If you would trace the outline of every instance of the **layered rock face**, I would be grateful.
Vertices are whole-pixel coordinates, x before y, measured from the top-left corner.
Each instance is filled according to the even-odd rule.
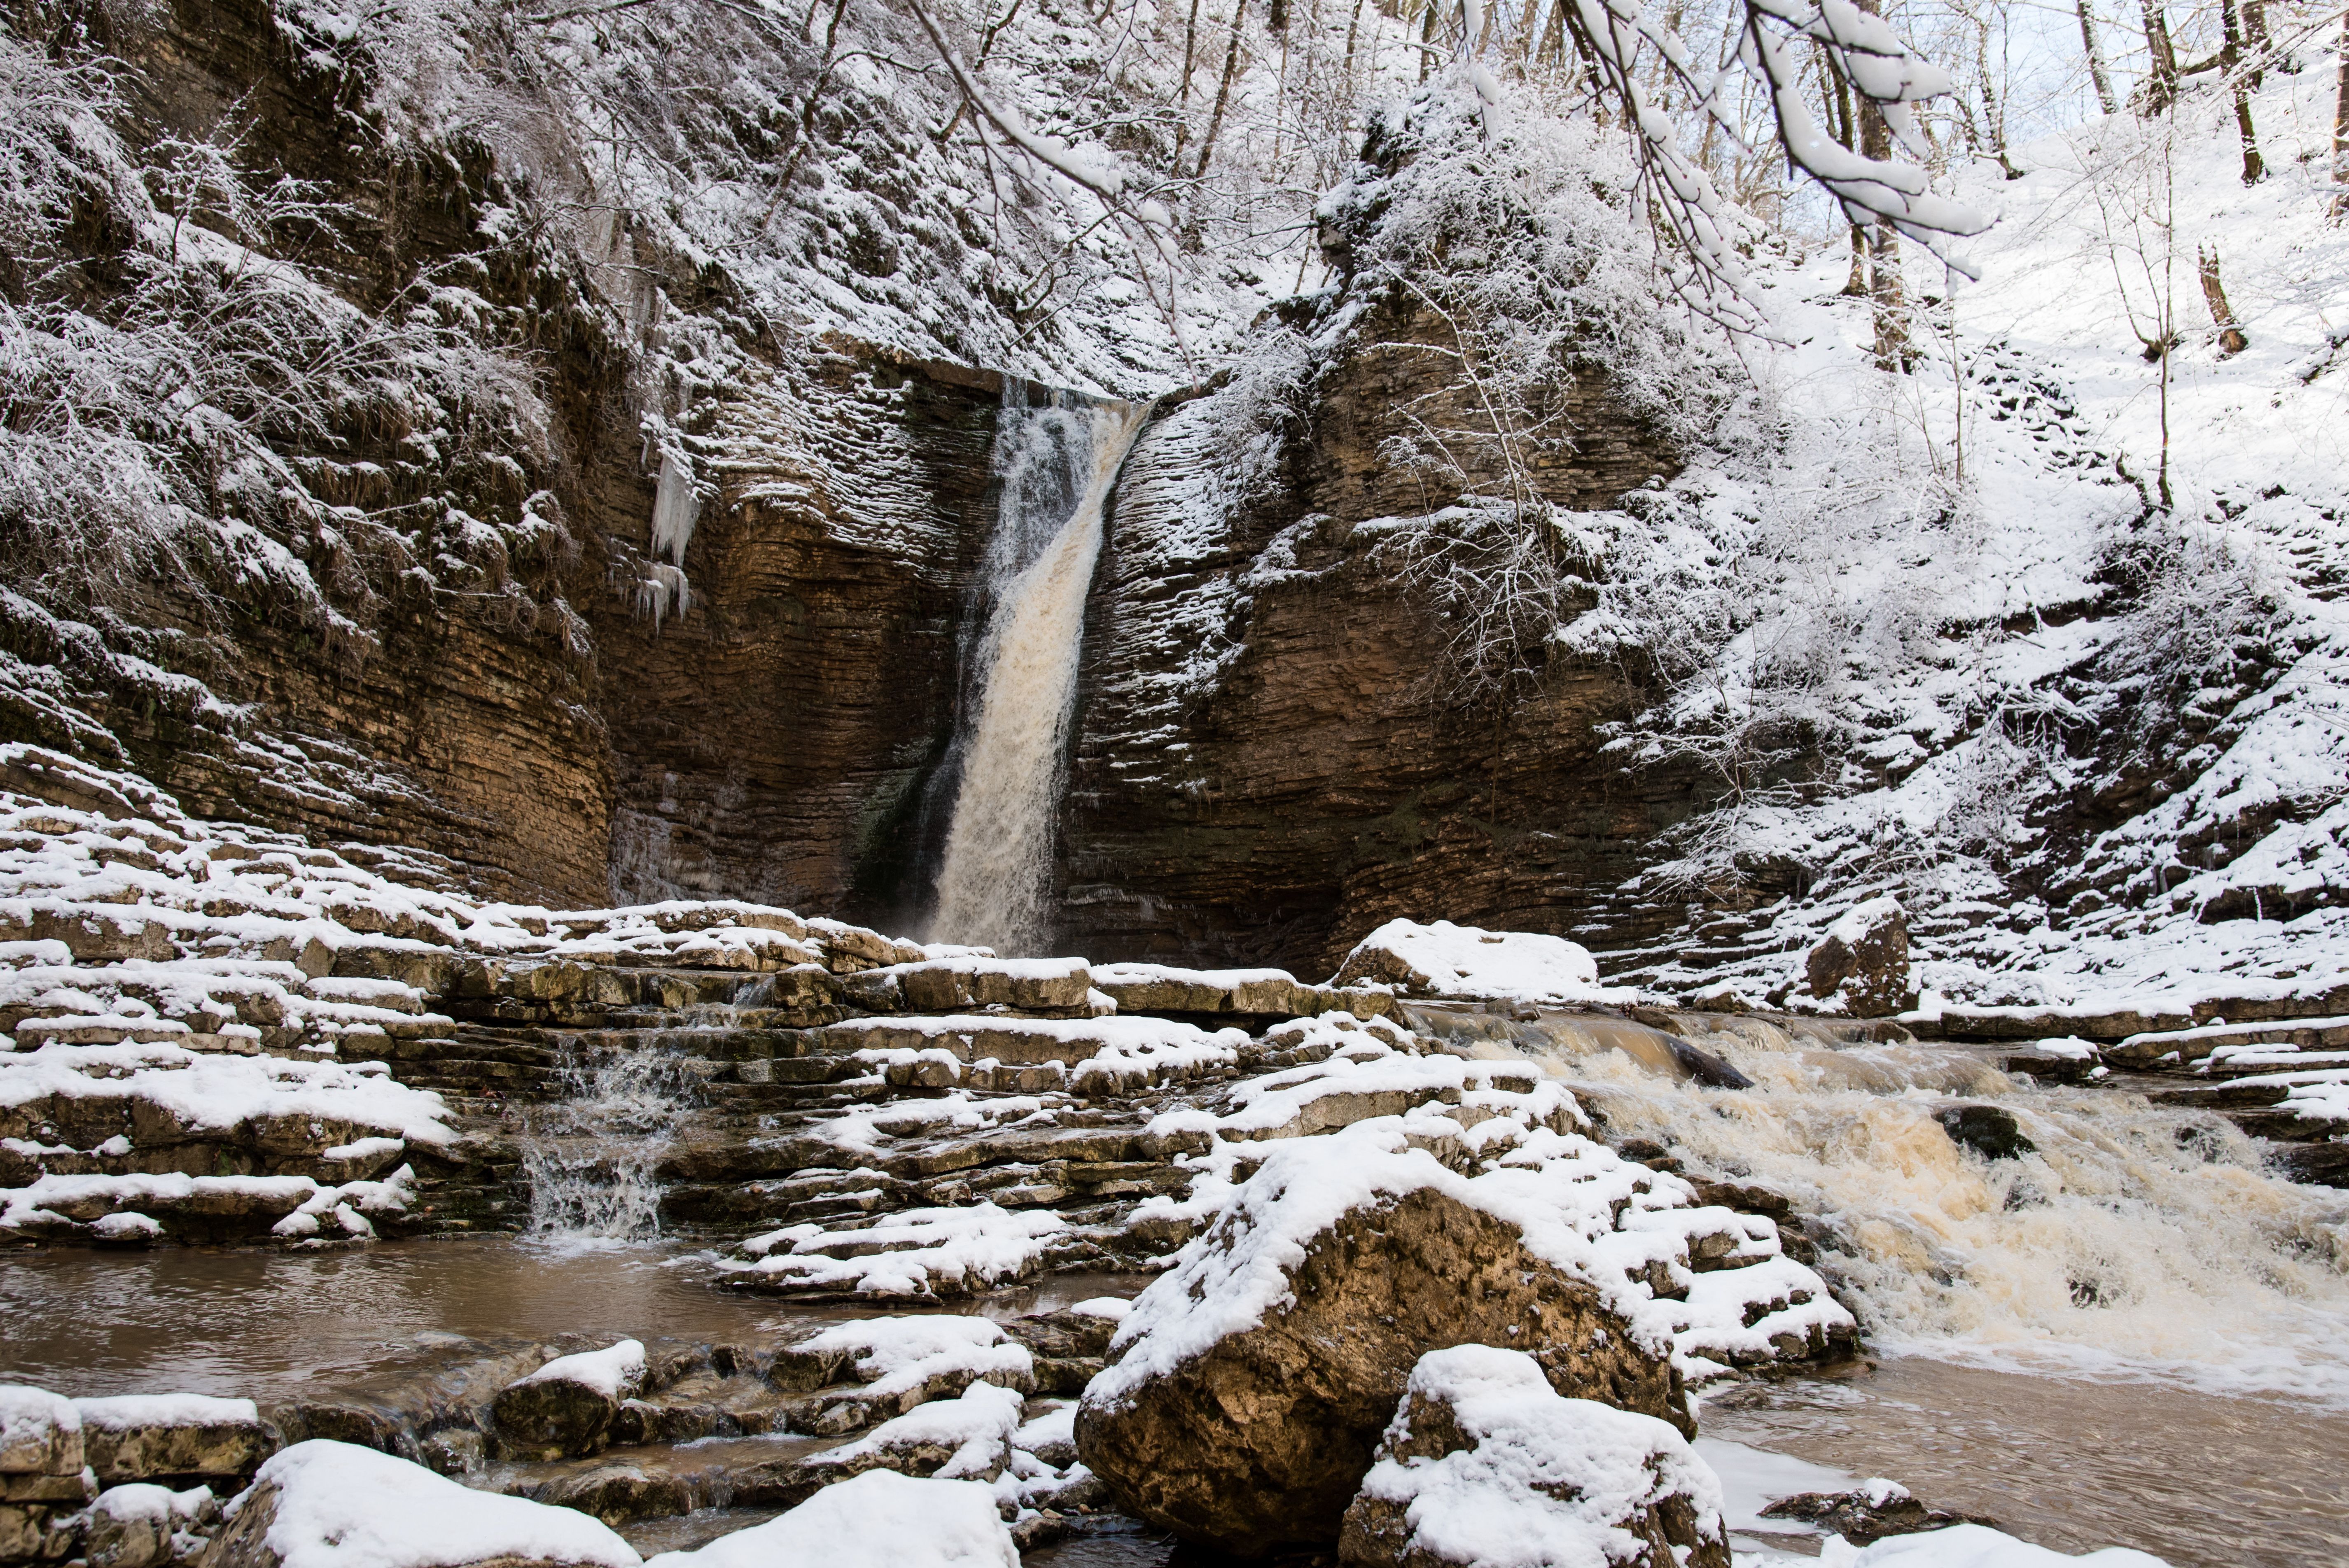
[[[1598,723],[1623,714],[1629,695],[1612,669],[1557,658],[1529,698],[1507,710],[1463,704],[1437,679],[1450,632],[1400,582],[1389,519],[1423,515],[1451,500],[1380,459],[1413,400],[1444,395],[1439,358],[1381,346],[1361,349],[1323,370],[1315,404],[1267,490],[1226,510],[1217,477],[1231,457],[1210,405],[1179,405],[1140,439],[1123,476],[1088,631],[1085,692],[1067,813],[1066,917],[1095,950],[1127,958],[1182,953],[1329,973],[1358,938],[1392,916],[1437,913],[1504,929],[1564,932],[1593,913],[1592,895],[1635,873],[1653,834],[1702,803],[1696,779],[1628,778],[1599,758]],[[1619,406],[1603,374],[1587,374],[1568,415],[1578,448],[1537,474],[1548,500],[1589,510],[1678,467],[1671,450]],[[1362,333],[1379,341],[1425,334],[1424,324],[1399,320]]]

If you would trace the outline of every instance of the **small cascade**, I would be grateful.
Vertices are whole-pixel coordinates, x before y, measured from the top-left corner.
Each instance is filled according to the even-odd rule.
[[[2349,1407],[2349,1193],[2290,1182],[2263,1167],[2261,1146],[2215,1113],[2162,1107],[2116,1087],[2038,1085],[2002,1070],[1995,1055],[1942,1044],[1837,1044],[1799,1037],[1761,1019],[1725,1019],[1689,1043],[1752,1080],[1751,1088],[1709,1088],[1671,1058],[1579,1027],[1516,1026],[1479,1051],[1532,1056],[1568,1078],[1613,1140],[1660,1144],[1690,1176],[1762,1186],[1789,1198],[1819,1251],[1819,1264],[1879,1347],[2058,1373],[2156,1377],[2224,1392],[2292,1396]]]
[[[574,1243],[654,1239],[660,1233],[658,1164],[688,1103],[688,1080],[677,1058],[641,1049],[585,1049],[574,1043],[566,1047],[561,1075],[566,1095],[533,1110],[522,1145],[531,1198],[529,1233],[535,1238]]]
[[[975,659],[978,694],[957,745],[960,779],[936,883],[933,934],[942,940],[989,945],[1007,954],[1033,954],[1048,943],[1055,827],[1077,683],[1085,604],[1102,544],[1103,504],[1147,412],[1140,405],[1102,404],[1004,409],[994,459],[1001,488],[999,523],[983,568],[984,631]]]

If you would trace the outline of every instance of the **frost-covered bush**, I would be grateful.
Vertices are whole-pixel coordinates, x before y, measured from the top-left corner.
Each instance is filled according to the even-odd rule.
[[[11,260],[0,291],[0,562],[21,593],[70,613],[123,601],[150,579],[198,603],[226,594],[284,609],[348,647],[365,644],[376,606],[406,586],[529,605],[511,574],[523,561],[568,549],[556,510],[529,477],[545,453],[545,416],[524,366],[483,344],[486,302],[452,282],[419,277],[376,312],[347,300],[323,266],[342,212],[298,181],[250,174],[232,143],[160,138],[134,147],[115,127],[121,108],[103,62],[71,66],[0,33],[0,247]]]
[[[1602,399],[1646,423],[1667,446],[1685,449],[1702,439],[1742,447],[1764,441],[1751,380],[1725,341],[1667,294],[1629,206],[1634,170],[1618,137],[1523,87],[1497,116],[1463,75],[1450,74],[1411,100],[1372,115],[1361,165],[1319,209],[1322,242],[1347,281],[1317,335],[1323,352],[1388,356],[1414,367],[1418,390],[1389,412],[1401,423],[1378,453],[1391,469],[1417,477],[1429,510],[1387,528],[1381,554],[1444,626],[1448,656],[1438,680],[1454,696],[1521,696],[1546,666],[1548,645],[1588,603],[1602,545],[1590,520],[1562,509],[1544,474],[1572,458],[1576,408]]]

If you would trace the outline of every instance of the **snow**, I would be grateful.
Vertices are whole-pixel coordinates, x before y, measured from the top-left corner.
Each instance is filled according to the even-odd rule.
[[[577,1353],[556,1357],[509,1386],[516,1387],[552,1382],[569,1382],[591,1388],[616,1401],[633,1394],[642,1384],[647,1367],[643,1344],[631,1338],[620,1340],[599,1351]]]
[[[1943,1530],[1887,1538],[1862,1549],[1837,1536],[1826,1541],[1817,1560],[1822,1568],[2057,1568],[2064,1564],[2089,1564],[2095,1568],[2168,1568],[2163,1560],[2134,1549],[2113,1547],[2075,1555],[2039,1547],[1983,1525],[1961,1524]]]
[[[1490,932],[1440,920],[1429,925],[1397,918],[1375,929],[1350,952],[1339,973],[1379,973],[1369,967],[1375,955],[1388,955],[1413,975],[1413,989],[1431,996],[1473,999],[1509,999],[1549,1003],[1606,1003],[1636,1000],[1634,992],[1598,985],[1598,964],[1587,949],[1564,938],[1518,932]]]
[[[1123,1320],[1132,1310],[1132,1300],[1123,1297],[1104,1296],[1091,1298],[1074,1304],[1066,1310],[1075,1315],[1100,1317],[1115,1321]]]
[[[79,1398],[73,1402],[85,1426],[110,1429],[158,1427],[183,1427],[256,1423],[259,1419],[258,1407],[252,1399],[177,1393]]]
[[[993,1491],[978,1482],[953,1480],[919,1480],[876,1469],[819,1491],[812,1499],[763,1524],[727,1536],[694,1552],[664,1553],[648,1560],[647,1568],[770,1568],[787,1563],[796,1568],[1019,1568],[1019,1555],[999,1517]]]
[[[1857,1479],[1840,1470],[1722,1439],[1699,1436],[1692,1445],[1696,1457],[1713,1471],[1720,1484],[1725,1525],[1730,1532],[1756,1531],[1778,1534],[1823,1534],[1819,1526],[1802,1520],[1764,1518],[1760,1510],[1783,1498],[1807,1492],[1836,1493],[1850,1490]]]
[[[1183,1205],[1157,1199],[1137,1207],[1136,1214],[1193,1212],[1209,1222],[1134,1301],[1111,1345],[1111,1365],[1088,1386],[1086,1399],[1110,1404],[1232,1336],[1257,1326],[1288,1300],[1285,1277],[1304,1261],[1308,1242],[1355,1208],[1430,1188],[1512,1224],[1530,1252],[1593,1286],[1650,1353],[1672,1358],[1693,1381],[1720,1372],[1728,1358],[1768,1356],[1772,1336],[1850,1330],[1853,1321],[1812,1271],[1779,1254],[1776,1234],[1765,1222],[1694,1204],[1687,1183],[1627,1161],[1584,1136],[1499,1116],[1467,1128],[1431,1109],[1412,1117],[1373,1117],[1325,1135],[1216,1148]],[[1754,1263],[1697,1274],[1687,1270],[1689,1237],[1732,1229]],[[1219,1175],[1240,1146],[1262,1154],[1261,1166],[1237,1186]],[[1476,1174],[1461,1175],[1428,1150],[1448,1145],[1476,1151]],[[1648,1274],[1658,1264],[1690,1292],[1686,1302],[1656,1295]]]
[[[1674,1494],[1689,1500],[1701,1534],[1716,1535],[1722,1528],[1722,1491],[1718,1481],[1677,1430],[1658,1418],[1557,1394],[1530,1354],[1474,1344],[1432,1352],[1414,1366],[1380,1458],[1361,1480],[1361,1496],[1407,1507],[1410,1554],[1485,1568],[1605,1568],[1640,1551],[1644,1542],[1624,1525]],[[1428,1403],[1447,1406],[1471,1447],[1435,1458],[1394,1459],[1385,1452],[1409,1439],[1413,1416]]]
[[[906,1448],[937,1446],[953,1450],[936,1474],[943,1479],[990,1479],[1005,1462],[1014,1433],[1020,1428],[1024,1398],[1019,1391],[979,1380],[969,1385],[957,1398],[929,1401],[877,1427],[856,1442],[826,1452],[826,1464],[854,1465],[863,1460],[882,1459]]]
[[[42,1388],[21,1385],[0,1384],[0,1472],[12,1473],[47,1470],[50,1445],[57,1434],[79,1434],[83,1423],[73,1402]]]
[[[936,1315],[864,1319],[825,1329],[797,1343],[796,1349],[818,1354],[845,1349],[854,1351],[854,1373],[876,1396],[895,1395],[920,1388],[932,1377],[944,1374],[967,1372],[982,1380],[998,1375],[1017,1381],[1032,1376],[1032,1353],[1009,1339],[999,1324],[984,1317]]]
[[[502,1557],[610,1568],[636,1568],[641,1559],[616,1533],[588,1514],[475,1490],[397,1458],[345,1443],[316,1439],[294,1445],[264,1462],[254,1484],[278,1488],[274,1516],[264,1540],[285,1568],[435,1568]],[[232,1514],[254,1496],[249,1491],[229,1505]]]
[[[1032,1273],[1070,1222],[1050,1211],[1009,1211],[986,1201],[968,1207],[905,1210],[852,1233],[827,1233],[812,1224],[769,1233],[741,1243],[751,1262],[725,1261],[719,1265],[740,1278],[796,1289],[832,1289],[874,1296],[931,1296],[1000,1284]],[[888,1247],[864,1255],[836,1258],[825,1255],[826,1247],[851,1245]]]

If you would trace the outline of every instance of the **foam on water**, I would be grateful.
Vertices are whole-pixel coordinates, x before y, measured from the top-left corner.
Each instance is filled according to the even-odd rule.
[[[1751,1181],[1784,1192],[1811,1222],[1823,1267],[1879,1348],[2021,1369],[2153,1378],[2228,1392],[2286,1395],[2349,1409],[2349,1193],[2292,1183],[2263,1170],[2260,1146],[2218,1115],[2162,1108],[2121,1088],[2033,1087],[1964,1048],[1930,1045],[1827,1047],[1796,1041],[1769,1025],[1752,1020],[1702,1040],[1755,1081],[1753,1089],[1723,1090],[1666,1082],[1612,1050],[1552,1065],[1575,1078],[1617,1137],[1645,1137],[1668,1145],[1692,1174]],[[2018,1159],[1989,1160],[1953,1142],[1934,1114],[1956,1102],[2002,1107],[2037,1150]]]

